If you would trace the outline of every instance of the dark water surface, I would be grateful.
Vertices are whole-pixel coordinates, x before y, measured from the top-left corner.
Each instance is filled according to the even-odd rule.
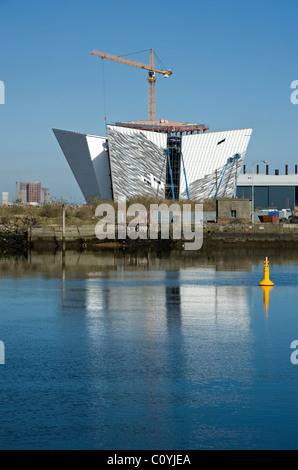
[[[298,367],[291,363],[291,343],[298,338],[298,256],[272,253],[270,275],[276,286],[268,295],[269,304],[265,310],[264,293],[258,284],[263,277],[263,255],[239,253],[235,251],[217,256],[172,253],[162,258],[148,253],[140,255],[117,253],[66,253],[65,261],[59,254],[31,254],[28,259],[0,259],[0,339],[5,345],[5,365],[0,365],[0,449],[129,449],[168,450],[221,449],[298,449],[297,425],[298,417]]]

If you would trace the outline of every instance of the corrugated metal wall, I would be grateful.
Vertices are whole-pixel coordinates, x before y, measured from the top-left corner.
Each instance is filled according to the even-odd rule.
[[[182,137],[182,151],[185,167],[188,186],[197,180],[204,178],[206,175],[210,175],[217,169],[221,168],[226,164],[228,159],[239,153],[244,160],[246,152],[252,133],[252,128],[246,129],[216,132],[209,132],[202,134],[186,135]],[[186,190],[185,178],[182,171],[180,183],[180,194]]]

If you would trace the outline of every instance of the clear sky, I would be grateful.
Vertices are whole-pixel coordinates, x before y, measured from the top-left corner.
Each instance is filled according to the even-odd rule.
[[[254,127],[254,132],[248,149],[246,164],[250,170],[253,161],[268,160],[272,173],[277,167],[283,172],[286,163],[292,173],[298,161],[297,135],[298,131],[298,106],[291,103],[291,83],[298,78],[298,0],[253,0],[246,2],[231,0],[170,0],[0,0],[0,79],[5,85],[5,104],[0,104],[0,191],[10,191],[10,200],[16,197],[15,181],[41,181],[43,187],[51,188],[51,196],[81,203],[83,198],[51,128],[105,135],[104,116],[110,122],[147,119],[147,71],[108,61],[103,61],[89,53],[95,49],[118,55],[128,54],[153,48],[164,64],[173,70],[173,75],[167,79],[157,76],[157,118],[204,123],[214,131]],[[149,63],[149,52],[128,56],[139,61]]]

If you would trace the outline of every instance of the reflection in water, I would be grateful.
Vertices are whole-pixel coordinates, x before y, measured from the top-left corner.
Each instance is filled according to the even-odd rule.
[[[165,288],[165,296],[166,308],[167,326],[168,328],[175,327],[181,327],[181,317],[182,313],[181,308],[181,298],[180,275],[180,271],[166,271]]]
[[[205,407],[220,407],[226,402],[233,406],[243,406],[242,399],[248,405],[250,401],[246,389],[251,386],[253,379],[251,375],[254,341],[250,325],[250,315],[248,303],[252,288],[216,285],[216,271],[210,267],[176,271],[113,271],[106,273],[93,271],[85,281],[83,290],[70,285],[67,289],[68,297],[66,308],[77,305],[85,312],[90,358],[95,358],[88,364],[99,389],[105,390],[106,395],[112,397],[117,386],[119,398],[117,416],[113,417],[117,421],[127,404],[138,409],[149,427],[150,433],[158,443],[161,438],[160,433],[164,431],[164,410],[167,409],[169,424],[167,444],[181,440],[179,422],[184,421],[185,442],[193,440],[192,433],[193,419],[199,419],[201,409]],[[111,418],[100,406],[97,410],[103,423]],[[94,408],[98,407],[97,396],[94,403],[89,405]],[[149,408],[142,408],[144,400]],[[134,421],[133,412],[129,419]],[[185,414],[184,409],[192,410]],[[97,373],[100,366],[100,377]]]
[[[161,269],[175,270],[200,266],[211,267],[220,272],[232,271],[249,272],[257,265],[262,275],[264,257],[269,256],[271,266],[287,264],[298,265],[298,250],[255,249],[251,250],[241,248],[232,249],[228,247],[223,249],[214,248],[210,251],[187,252],[183,251],[172,251],[166,255],[161,255],[153,251],[145,250],[132,253],[124,250],[91,252],[87,251],[79,252],[71,251],[61,252],[63,251],[41,253],[33,251],[29,253],[27,258],[22,257],[0,258],[0,276],[10,275],[19,276],[27,273],[31,274],[37,272],[50,276],[58,274],[64,266],[68,277],[77,276],[81,272],[84,277],[91,269],[103,271],[117,270],[130,271],[144,271]]]
[[[2,369],[0,412],[3,426],[0,430],[0,441],[3,447],[20,446],[25,437],[34,446],[37,442],[49,447],[116,449],[161,449],[246,448],[271,447],[282,439],[283,448],[295,440],[297,379],[289,358],[289,343],[297,321],[296,296],[298,281],[298,264],[293,256],[285,264],[270,255],[272,271],[277,285],[287,288],[271,291],[271,316],[264,320],[264,308],[269,309],[269,291],[261,291],[258,285],[263,268],[263,256],[235,251],[230,255],[173,253],[163,258],[153,253],[65,253],[64,260],[60,253],[36,254],[27,259],[0,259],[1,334],[13,355],[7,367]],[[17,422],[8,415],[21,417]]]
[[[269,300],[270,292],[273,288],[273,286],[261,286],[262,291],[263,289],[264,307],[266,315],[267,316],[268,316],[269,310]]]

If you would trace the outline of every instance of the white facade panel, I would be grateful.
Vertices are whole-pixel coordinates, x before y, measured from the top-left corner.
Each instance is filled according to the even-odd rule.
[[[86,200],[95,197],[106,199],[112,198],[109,170],[108,161],[108,154],[104,146],[106,138],[68,131],[52,129],[58,141],[68,163],[73,173]]]
[[[108,151],[106,138],[92,135],[87,135],[86,137],[91,159],[92,161],[99,189],[101,199],[107,200],[112,199],[112,187],[110,173],[110,167]]]
[[[236,157],[231,157],[223,167],[217,169],[210,174],[191,182],[188,186],[190,200],[203,201],[217,197],[224,198],[231,198],[236,196],[237,178],[243,163],[243,156],[238,153]],[[185,190],[183,193],[180,193],[180,198],[185,199],[189,197]]]
[[[243,162],[252,133],[252,128],[246,129],[215,132],[182,136],[182,151],[188,186],[196,181],[214,173],[217,169],[225,166],[229,158],[233,157],[237,153],[241,155]],[[184,174],[185,173],[181,172],[180,183],[180,193],[186,192],[186,184]]]

